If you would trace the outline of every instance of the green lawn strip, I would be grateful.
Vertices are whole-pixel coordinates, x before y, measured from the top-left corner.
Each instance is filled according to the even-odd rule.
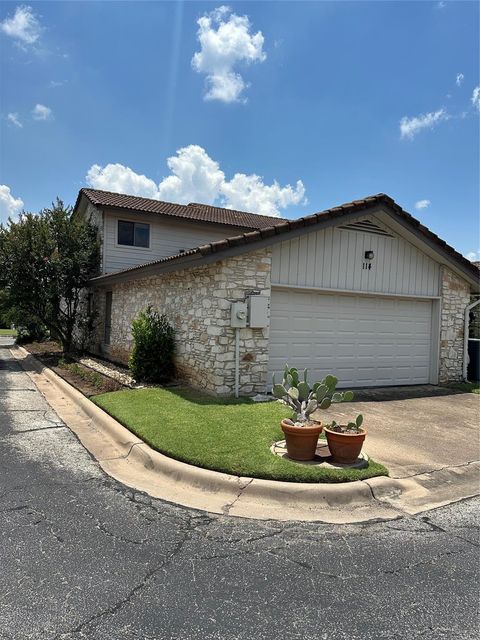
[[[220,399],[211,397],[187,388],[162,389],[150,388],[144,389],[119,391],[95,396],[92,400],[155,449],[173,458],[201,467],[243,476],[288,481],[311,482],[342,482],[359,480],[389,474],[384,466],[371,460],[367,468],[342,470],[314,467],[300,464],[274,456],[269,449],[272,443],[283,438],[279,420],[291,414],[287,408],[276,402],[255,403],[248,399]]]
[[[470,393],[480,394],[480,382],[464,382],[462,383],[452,383],[448,385],[451,388],[466,392],[472,392]]]
[[[15,337],[17,335],[17,331],[14,329],[10,329],[0,328],[0,336],[11,336]]]

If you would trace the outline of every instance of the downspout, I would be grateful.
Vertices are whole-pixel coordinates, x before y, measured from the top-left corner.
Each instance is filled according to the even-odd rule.
[[[471,310],[480,304],[480,298],[475,301],[471,303],[465,308],[464,317],[464,335],[463,370],[463,380],[467,383],[468,355],[469,327],[469,315]]]
[[[234,389],[235,397],[238,398],[239,396],[239,365],[240,343],[240,328],[236,327],[235,330],[235,376]]]

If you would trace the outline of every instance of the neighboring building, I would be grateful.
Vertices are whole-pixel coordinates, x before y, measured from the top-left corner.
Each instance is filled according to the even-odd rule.
[[[83,188],[74,211],[96,221],[103,241],[102,274],[90,281],[102,322],[94,349],[116,361],[126,362],[131,346],[131,321],[149,302],[167,315],[175,328],[177,340],[176,368],[180,377],[191,384],[217,394],[232,394],[236,381],[236,336],[239,340],[238,385],[242,394],[264,392],[271,384],[271,372],[283,370],[285,363],[309,370],[314,379],[333,372],[344,386],[355,387],[434,383],[462,379],[464,312],[472,293],[479,290],[478,269],[384,194],[344,204],[326,211],[290,221],[202,205],[177,205]],[[238,329],[232,328],[231,303],[250,301],[259,294],[266,305],[254,301],[249,326]]]

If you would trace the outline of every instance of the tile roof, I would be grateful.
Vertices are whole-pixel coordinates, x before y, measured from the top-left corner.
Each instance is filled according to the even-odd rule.
[[[94,189],[84,188],[80,190],[75,209],[77,208],[81,196],[83,193],[94,206],[145,212],[164,215],[180,218],[254,229],[269,227],[276,221],[282,221],[283,219],[230,209],[203,204],[195,203],[184,205],[129,195]]]
[[[182,268],[181,261],[190,256],[197,255],[201,257],[223,252],[230,248],[247,245],[301,228],[311,226],[324,220],[340,218],[345,214],[360,212],[373,206],[382,204],[386,205],[411,226],[416,232],[442,249],[465,270],[469,272],[470,277],[478,281],[479,277],[479,271],[476,265],[468,260],[402,208],[389,196],[381,192],[380,193],[363,199],[353,201],[313,214],[293,220],[279,220],[275,218],[269,219],[275,223],[270,226],[206,244],[181,253],[93,278],[92,283],[101,283],[109,279],[139,271],[157,265],[179,261],[178,269]]]

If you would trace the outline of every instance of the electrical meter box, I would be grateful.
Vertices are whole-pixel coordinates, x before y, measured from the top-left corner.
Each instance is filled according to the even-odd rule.
[[[244,302],[233,302],[231,305],[231,327],[236,328],[245,328],[247,325],[247,304]]]
[[[248,318],[248,323],[251,328],[265,328],[269,326],[268,309],[269,298],[261,295],[253,295],[248,297],[248,307],[249,311]]]

